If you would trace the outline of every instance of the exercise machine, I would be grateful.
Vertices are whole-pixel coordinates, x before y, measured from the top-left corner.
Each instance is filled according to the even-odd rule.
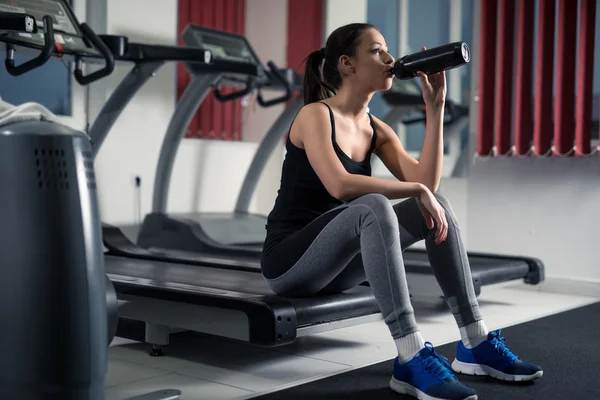
[[[186,65],[194,79],[183,95],[166,133],[161,150],[154,185],[152,212],[146,216],[139,232],[137,243],[144,248],[175,249],[199,253],[255,258],[260,254],[267,216],[250,213],[249,207],[258,182],[267,162],[303,105],[302,95],[291,99],[293,94],[298,94],[302,88],[302,77],[292,69],[280,69],[272,62],[268,62],[269,69],[263,72],[273,75],[270,79],[235,76],[223,70],[210,75],[191,64]],[[263,138],[256,152],[248,170],[232,213],[167,213],[169,188],[173,166],[179,145],[189,122],[208,93],[208,89],[223,80],[232,81],[236,79],[245,83],[239,93],[245,95],[258,88],[257,101],[264,108],[291,101]],[[190,48],[208,46],[227,53],[229,59],[247,60],[261,67],[262,63],[244,36],[188,24],[182,35],[183,42]],[[262,89],[282,89],[286,92],[280,97],[265,101],[262,95]]]
[[[160,158],[155,177],[152,212],[146,216],[138,236],[137,244],[164,260],[169,261],[196,263],[199,257],[209,257],[213,261],[231,264],[235,267],[254,268],[260,269],[260,258],[265,235],[266,216],[249,213],[248,208],[258,180],[272,152],[276,150],[302,105],[301,95],[288,106],[263,139],[247,173],[233,213],[168,213],[167,203],[171,174],[178,147],[184,135],[187,125],[204,98],[210,85],[229,75],[224,71],[211,75],[187,65],[194,79],[184,94],[171,121],[160,152]],[[478,253],[468,253],[475,288],[478,295],[482,285],[520,279],[529,284],[537,284],[544,279],[543,264],[537,258],[515,257]],[[207,45],[227,54],[229,59],[250,60],[258,65],[262,65],[249,43],[243,36],[191,25],[185,29],[182,38],[187,47],[200,48]],[[383,94],[383,99],[393,107],[384,119],[390,126],[402,122],[407,124],[424,122],[423,110],[424,104],[419,88],[414,82],[395,80],[391,90]],[[412,293],[440,293],[424,249],[410,248],[403,253]],[[449,100],[446,105],[445,133],[451,136],[459,133],[468,122],[468,109]],[[134,247],[117,229],[105,230],[105,240],[114,252]],[[422,114],[412,118],[408,117],[416,112]]]
[[[39,104],[27,103],[17,107],[0,101],[0,213],[3,223],[0,232],[1,263],[4,275],[0,281],[1,304],[0,317],[7,328],[0,348],[3,356],[0,362],[0,397],[10,399],[104,399],[107,349],[117,330],[118,304],[115,288],[105,273],[91,141],[87,135],[59,123],[54,115]],[[76,63],[74,74],[79,84],[87,85],[112,73],[115,59],[86,24],[70,24],[71,11],[64,3],[30,0],[24,8],[16,8],[10,0],[0,0],[0,42],[6,53],[5,68],[10,75],[17,77],[44,65],[55,55]],[[164,390],[144,395],[146,400],[177,399],[181,391]],[[85,76],[81,64],[86,59],[104,63],[104,68]],[[33,56],[29,61],[16,66],[15,57],[16,52]]]

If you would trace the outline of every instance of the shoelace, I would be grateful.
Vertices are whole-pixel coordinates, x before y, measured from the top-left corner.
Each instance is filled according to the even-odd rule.
[[[452,374],[450,365],[445,357],[436,352],[431,342],[426,342],[424,347],[428,349],[427,355],[423,357],[426,369],[443,380],[454,377],[454,375]]]
[[[490,332],[490,336],[492,336],[491,342],[494,346],[498,354],[502,355],[503,357],[507,357],[510,361],[514,361],[519,358],[519,357],[512,352],[505,343],[506,338],[501,336],[502,329],[498,329],[498,330]]]

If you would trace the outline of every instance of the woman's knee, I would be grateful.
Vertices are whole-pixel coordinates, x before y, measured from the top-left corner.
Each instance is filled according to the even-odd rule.
[[[358,198],[354,202],[355,204],[360,205],[364,207],[372,214],[378,219],[382,221],[395,222],[397,225],[397,219],[392,205],[389,199],[383,195],[377,193],[373,193],[364,195]]]
[[[361,223],[361,230],[369,226],[373,223],[377,224],[385,233],[386,235],[399,235],[399,226],[396,214],[389,199],[383,195],[375,193],[364,195],[352,201],[352,208],[358,211],[358,215]]]
[[[385,196],[381,194],[377,193],[370,193],[361,196],[355,199],[354,202],[369,203],[375,205],[380,205],[382,206],[391,205],[389,199]]]

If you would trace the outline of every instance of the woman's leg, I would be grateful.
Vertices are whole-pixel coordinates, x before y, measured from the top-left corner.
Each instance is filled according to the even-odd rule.
[[[276,293],[286,296],[308,296],[331,290],[331,283],[345,281],[335,278],[340,277],[350,278],[360,276],[351,287],[356,286],[367,278],[373,290],[375,298],[393,338],[398,339],[418,331],[408,292],[401,250],[397,218],[388,199],[380,194],[369,194],[341,206],[318,218],[302,230],[288,237],[263,262],[267,264],[274,263],[290,264],[290,268],[278,277],[267,279],[268,284]],[[413,352],[412,357],[422,346],[423,342],[419,339],[412,348]]]
[[[263,261],[266,271],[274,271],[276,263],[283,263],[283,272],[276,277],[266,278],[269,285],[276,293],[286,296],[307,296],[329,291],[341,291],[360,284],[367,278],[383,316],[398,349],[398,356],[394,363],[394,373],[389,385],[394,391],[422,398],[473,400],[477,397],[475,391],[459,383],[453,376],[446,360],[436,353],[432,345],[424,342],[418,330],[409,296],[402,256],[401,236],[398,219],[389,200],[382,195],[372,194],[363,196],[323,215],[301,230],[291,235],[280,243]]]
[[[542,377],[542,367],[521,361],[505,344],[505,338],[501,337],[501,330],[489,332],[481,317],[478,304],[472,283],[470,267],[456,216],[449,202],[443,195],[435,194],[437,200],[446,211],[446,218],[448,222],[448,236],[446,241],[438,245],[435,244],[435,229],[428,230],[415,198],[394,205],[394,210],[398,218],[401,237],[412,237],[415,242],[424,238],[431,266],[460,329],[461,339],[458,346],[457,357],[452,364],[452,368],[458,372],[474,375],[488,375],[504,380],[531,380]]]
[[[482,341],[487,332],[479,311],[479,307],[474,289],[467,255],[463,242],[458,221],[449,201],[443,195],[435,194],[436,198],[445,210],[448,224],[448,235],[447,240],[439,245],[435,245],[435,229],[430,230],[427,226],[417,204],[417,200],[413,198],[395,204],[392,208],[398,222],[398,234],[402,251],[421,240],[425,240],[428,255],[435,276],[440,286],[452,313],[460,329],[463,340],[468,347],[474,347]],[[339,271],[335,271],[335,277],[327,282],[317,281],[325,286],[315,291],[322,293],[336,293],[352,288],[367,280],[371,282],[366,273],[362,254],[360,254],[360,241],[358,235],[347,243],[349,248],[341,251],[347,257],[343,263],[344,267]],[[403,270],[403,261],[400,256]]]
[[[398,356],[394,363],[394,373],[389,385],[394,391],[422,398],[453,399],[471,400],[476,398],[475,391],[459,383],[452,375],[449,364],[437,354],[430,343],[425,343],[418,330],[409,296],[402,256],[401,235],[397,217],[388,199],[382,195],[372,194],[360,197],[321,216],[304,228],[282,241],[263,261],[266,271],[273,271],[278,263],[283,263],[283,272],[276,277],[266,278],[269,285],[276,293],[286,296],[307,296],[329,291],[341,291],[360,284],[367,278],[383,316],[398,349]]]
[[[430,230],[427,226],[418,206],[417,200],[412,198],[396,204],[393,207],[399,223],[401,236],[413,240],[411,244],[421,240],[425,240],[429,260],[436,278],[460,330],[463,341],[468,347],[475,346],[483,341],[488,333],[482,319],[473,285],[470,267],[457,218],[447,198],[439,194],[435,194],[436,199],[446,211],[446,217],[448,225],[448,233],[446,241],[436,245],[435,240],[435,228]]]

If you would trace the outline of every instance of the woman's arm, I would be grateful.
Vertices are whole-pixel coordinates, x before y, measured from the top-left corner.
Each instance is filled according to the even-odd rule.
[[[419,74],[422,83],[423,97],[426,107],[426,135],[420,158],[418,161],[406,152],[396,134],[391,127],[374,116],[378,133],[377,146],[375,153],[397,179],[409,182],[418,182],[424,185],[432,192],[436,192],[440,183],[443,164],[443,126],[446,88],[445,71],[431,75]]]
[[[445,72],[443,71],[429,75],[419,72],[424,100],[426,107],[426,135],[419,162],[421,180],[432,192],[436,191],[439,185],[441,177],[443,160],[443,127],[445,103],[446,91],[446,81]],[[425,46],[421,48],[425,51]]]
[[[440,106],[434,106],[428,107],[426,115],[426,134],[418,166],[420,179],[419,181],[425,185],[434,193],[439,186],[442,174],[443,160],[443,131],[444,105]]]
[[[443,159],[443,139],[442,135],[443,107],[440,113],[430,112],[427,115],[426,139],[422,151],[420,161],[413,158],[404,148],[397,135],[389,125],[374,117],[377,131],[377,146],[374,154],[380,158],[388,170],[400,181],[423,183],[432,192],[436,191],[440,183]]]

